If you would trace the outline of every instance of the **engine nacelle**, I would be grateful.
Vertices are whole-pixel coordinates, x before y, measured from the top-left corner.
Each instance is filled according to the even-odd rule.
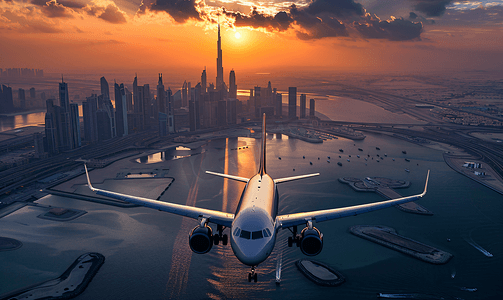
[[[206,253],[210,251],[213,245],[213,240],[212,231],[211,227],[198,225],[190,232],[189,237],[189,244],[192,251],[198,254],[202,254]]]
[[[323,246],[323,234],[315,227],[306,227],[301,231],[300,238],[300,246],[302,253],[308,256],[314,256],[318,255],[321,251]]]

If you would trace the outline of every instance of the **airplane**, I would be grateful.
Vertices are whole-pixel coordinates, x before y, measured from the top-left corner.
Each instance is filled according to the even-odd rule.
[[[209,253],[214,243],[216,246],[221,240],[223,245],[227,245],[229,238],[223,231],[226,227],[230,229],[230,242],[234,254],[241,263],[252,267],[248,275],[248,281],[257,282],[256,267],[268,258],[274,248],[277,235],[280,229],[289,229],[293,235],[288,237],[288,246],[292,247],[295,243],[306,256],[315,256],[321,252],[323,245],[323,234],[313,225],[320,222],[356,215],[413,201],[426,195],[429,176],[428,170],[424,191],[420,194],[384,201],[340,208],[322,210],[289,214],[278,215],[279,195],[277,185],[288,182],[320,175],[319,173],[274,179],[266,173],[266,117],[264,113],[262,121],[262,134],[260,162],[257,174],[250,178],[207,171],[205,173],[245,183],[235,214],[225,212],[165,202],[113,192],[95,188],[91,185],[87,168],[84,164],[89,188],[97,194],[151,208],[191,218],[198,220],[199,224],[189,233],[189,245],[192,251],[199,254]],[[217,233],[213,234],[210,223],[217,225]],[[297,231],[297,226],[305,226],[299,234]]]

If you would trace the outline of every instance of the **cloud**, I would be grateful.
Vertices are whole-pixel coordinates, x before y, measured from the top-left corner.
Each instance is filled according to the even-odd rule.
[[[453,2],[452,0],[413,0],[413,3],[415,3],[414,8],[417,11],[421,12],[425,14],[429,17],[434,17],[441,16],[445,13],[446,9],[446,6]]]
[[[286,12],[282,11],[279,12],[275,15],[268,15],[258,12],[256,7],[253,7],[252,12],[248,15],[243,14],[239,12],[226,12],[224,9],[224,14],[235,19],[234,26],[240,27],[244,27],[249,26],[255,28],[266,28],[270,30],[284,31],[288,29],[293,20]]]
[[[113,5],[108,5],[103,12],[97,17],[111,23],[116,24],[126,23],[127,21],[124,15],[124,13],[119,10],[117,6]]]
[[[154,12],[165,12],[169,14],[177,23],[186,23],[189,19],[202,20],[200,13],[198,9],[199,5],[195,0],[143,0],[138,10],[137,14],[141,14],[145,13],[147,9]],[[202,11],[201,14],[205,14]]]
[[[59,3],[55,0],[45,1],[47,0],[32,0],[31,3],[37,6],[41,9],[45,16],[49,17],[50,18],[73,18],[72,11],[63,5],[64,4]]]
[[[368,21],[364,23],[355,23],[355,27],[363,37],[371,39],[385,39],[393,41],[399,41],[410,40],[419,38],[423,28],[422,23],[414,23],[402,18],[393,18],[390,20],[386,20],[382,21],[374,17],[368,19]]]

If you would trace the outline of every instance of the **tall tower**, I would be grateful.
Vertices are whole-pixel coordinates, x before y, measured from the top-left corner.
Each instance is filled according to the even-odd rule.
[[[202,73],[201,78],[201,94],[202,94],[206,93],[207,81],[206,67],[205,67]]]
[[[162,113],[166,113],[165,88],[163,84],[162,75],[162,73],[160,73],[157,87],[157,97],[158,107],[158,111]]]
[[[216,89],[219,90],[221,89],[223,84],[224,84],[223,74],[222,57],[221,41],[220,30],[220,26],[218,23],[218,29],[217,54],[217,70],[216,85]]]
[[[235,74],[234,70],[231,70],[231,71],[229,75],[229,98],[237,99],[237,88]]]

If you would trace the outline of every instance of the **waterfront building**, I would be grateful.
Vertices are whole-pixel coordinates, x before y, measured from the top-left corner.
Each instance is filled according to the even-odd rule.
[[[229,98],[237,99],[237,90],[236,79],[234,70],[232,70],[230,71],[229,80]]]
[[[34,87],[33,87],[29,89],[29,92],[30,98],[36,98],[36,91]]]
[[[4,85],[2,85],[2,87],[0,95],[0,112],[5,113],[13,112],[14,106],[12,88]]]
[[[26,99],[25,90],[21,88],[19,88],[18,93],[19,106],[21,109],[25,109],[26,107]]]
[[[174,109],[174,103],[171,89],[169,87],[168,90],[164,93],[166,93],[167,107],[167,114],[168,114],[167,118],[168,133],[175,133],[176,128],[175,124]]]
[[[300,97],[300,118],[302,119],[306,118],[306,94],[301,94]]]
[[[276,116],[278,117],[282,117],[282,94],[280,93],[276,93],[275,100],[276,106],[275,104],[276,110]]]
[[[162,73],[160,73],[159,76],[157,88],[157,96],[158,112],[165,113],[166,113],[166,105],[165,92],[165,88],[163,84],[162,75]]]
[[[236,99],[229,98],[227,101],[227,124],[236,124],[237,122],[237,106],[239,101]]]
[[[296,97],[297,92],[297,88],[295,87],[289,87],[288,104],[288,118],[291,119],[295,119],[296,117],[296,103],[297,95]]]
[[[69,150],[73,149],[73,135],[74,131],[71,124],[70,117],[70,106],[68,89],[68,85],[64,81],[62,76],[62,81],[59,85],[59,89],[60,113],[60,124],[58,125],[60,134],[59,135],[59,144],[60,152]]]
[[[187,92],[188,94],[187,87],[187,83],[185,80],[182,86],[181,94],[182,98],[181,106],[183,107],[187,107],[188,103]]]
[[[310,118],[314,118],[315,116],[315,101],[314,99],[310,99],[310,112],[309,116]]]
[[[109,84],[108,83],[104,76],[100,78],[100,80],[101,94],[105,97],[103,97],[105,101],[110,98]]]
[[[98,141],[102,141],[107,140],[112,138],[111,121],[110,117],[107,111],[103,109],[99,109],[96,113],[96,117],[98,130]]]

